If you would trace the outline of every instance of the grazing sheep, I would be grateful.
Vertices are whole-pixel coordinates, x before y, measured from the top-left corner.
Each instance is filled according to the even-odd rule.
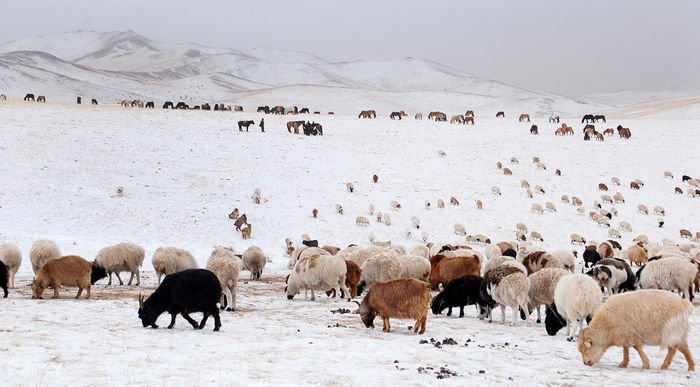
[[[79,289],[75,299],[79,298],[82,293],[83,289],[87,290],[85,299],[89,299],[91,295],[91,287],[93,276],[93,269],[97,265],[93,262],[90,262],[79,256],[66,256],[47,261],[39,270],[32,284],[32,298],[42,298],[43,293],[46,288],[50,287],[54,289],[53,298],[59,298],[59,290],[61,286],[65,286],[78,287]]]
[[[537,168],[542,170],[546,170],[547,169],[545,164],[542,162],[537,162],[536,165]]]
[[[638,267],[648,262],[648,256],[645,250],[640,242],[633,245],[628,248],[625,254],[631,265],[636,263]]]
[[[676,186],[674,189],[674,193],[677,194],[681,194],[682,196],[683,192],[683,189],[679,187]]]
[[[532,190],[528,189],[526,191],[526,196],[531,199],[532,197],[533,199],[533,194]]]
[[[390,208],[391,208],[398,211],[399,210],[401,209],[401,205],[398,201],[394,200],[393,199],[390,203]]]
[[[285,292],[288,300],[291,300],[303,288],[305,291],[305,300],[309,289],[311,292],[311,301],[315,300],[314,290],[318,290],[325,291],[331,288],[335,290],[336,294],[345,294],[349,298],[351,294],[345,286],[345,281],[347,270],[346,262],[341,257],[329,255],[313,255],[304,257],[299,260],[288,277]]]
[[[688,230],[684,229],[680,229],[680,236],[681,238],[685,238],[692,239],[692,233]]]
[[[581,199],[575,196],[572,196],[571,199],[571,204],[574,206],[581,206],[583,203]]]
[[[132,243],[120,243],[103,248],[97,254],[95,258],[95,262],[106,271],[109,277],[108,285],[112,284],[112,272],[116,275],[120,285],[124,285],[118,273],[125,271],[132,273],[127,285],[131,286],[134,276],[136,277],[136,286],[140,286],[140,268],[145,257],[145,252],[144,248]]]
[[[361,266],[362,274],[361,280],[358,286],[358,295],[361,295],[364,289],[371,286],[375,283],[381,281],[385,281],[397,278],[401,278],[402,270],[401,262],[399,261],[398,257],[393,254],[378,254],[366,260]]]
[[[528,304],[528,310],[531,312],[536,309],[537,313],[537,323],[541,323],[541,316],[540,305],[548,306],[554,303],[554,292],[559,279],[566,275],[571,274],[569,271],[559,268],[545,268],[528,276],[530,283],[528,294],[529,299]],[[524,311],[521,311],[521,317],[524,317]]]
[[[567,249],[559,249],[548,252],[558,263],[558,267],[570,271],[572,274],[575,270],[576,262],[576,257],[575,252]],[[554,267],[551,263],[549,267]]]
[[[678,291],[685,298],[693,302],[693,285],[698,269],[693,263],[686,259],[670,257],[651,261],[637,271],[636,275],[639,288],[646,289],[660,289],[674,292]]]
[[[366,217],[362,216],[357,216],[356,219],[356,225],[361,226],[369,226],[369,221]]]
[[[420,229],[420,221],[416,216],[412,216],[411,219],[412,226],[417,229]]]
[[[614,202],[617,203],[625,203],[625,200],[623,196],[620,192],[616,192],[613,196]]]
[[[601,191],[608,191],[608,189],[607,185],[603,183],[599,183],[598,185],[598,189]]]
[[[653,208],[654,214],[658,215],[665,216],[665,209],[661,206],[654,206]]]
[[[554,257],[549,253],[542,251],[535,251],[524,256],[521,262],[526,267],[528,276],[529,275],[544,268],[559,268],[571,270],[570,264],[567,259],[566,268],[564,262],[560,261],[558,257]]]
[[[607,203],[612,204],[613,202],[613,198],[609,195],[601,195],[601,200],[603,203]]]
[[[620,231],[614,228],[610,228],[608,231],[608,236],[611,238],[616,238],[621,239],[622,237]]]
[[[459,307],[460,311],[459,318],[464,317],[464,306],[477,304],[482,280],[479,276],[468,275],[454,280],[445,286],[443,291],[436,295],[431,304],[431,309],[434,315],[441,314],[444,309],[448,308],[447,316],[451,316],[453,307]]]
[[[526,180],[521,180],[521,188],[527,189],[530,188],[530,185],[528,181]]]
[[[444,209],[445,205],[444,201],[440,198],[438,198],[437,203],[437,207],[442,209],[443,207]]]
[[[527,235],[521,231],[519,230],[518,230],[515,232],[516,236],[516,240],[521,241],[526,241],[527,239]]]
[[[421,256],[399,255],[398,259],[401,266],[401,278],[414,278],[423,281],[427,281],[431,270],[431,266],[430,261]]]
[[[636,207],[638,208],[638,212],[642,214],[647,215],[649,214],[649,211],[646,205],[642,204],[640,204]]]
[[[537,214],[543,214],[544,212],[544,210],[541,205],[537,204],[538,203],[533,203],[531,207],[531,212]]]
[[[600,215],[601,214],[597,214],[598,216],[596,220],[597,224],[602,227],[606,227],[608,228],[610,227],[610,223],[608,218]]]
[[[536,231],[532,231],[530,234],[530,239],[532,240],[536,240],[542,242],[543,242],[543,238],[541,234],[540,233]]]
[[[240,270],[238,259],[231,248],[216,246],[212,252],[206,264],[206,269],[214,273],[219,280],[222,290],[220,301],[220,307],[222,310],[235,311],[238,282]]]
[[[607,295],[608,294],[635,290],[636,277],[630,266],[624,260],[607,258],[601,260],[594,265],[592,269],[588,274],[598,282],[600,286],[606,288]]]
[[[386,213],[387,214],[384,214],[382,221],[386,226],[390,226],[391,224],[391,218],[390,214]]]
[[[571,244],[577,244],[584,245],[586,242],[585,238],[577,234],[574,233],[570,235],[570,238]]]
[[[496,186],[492,186],[491,188],[491,192],[495,195],[499,195],[500,197],[501,193],[500,188]]]
[[[199,267],[191,253],[183,249],[179,249],[174,247],[158,247],[154,253],[152,259],[152,263],[158,278],[158,284],[161,285],[161,277],[164,275],[169,275],[188,269],[195,269]]]
[[[458,223],[454,224],[454,233],[461,236],[466,236],[467,233],[463,225]]]
[[[459,206],[459,202],[456,197],[452,196],[450,198],[450,204],[452,205]]]
[[[545,190],[539,185],[535,185],[534,190],[539,194],[545,194]]]
[[[381,211],[376,214],[376,221],[380,223],[383,221],[383,216],[384,216],[382,212]]]
[[[528,233],[528,229],[526,225],[522,223],[517,223],[516,226],[516,230],[524,233]]]
[[[35,276],[41,267],[49,260],[60,258],[61,256],[60,252],[55,242],[48,240],[36,240],[33,244],[30,250],[30,259]]]
[[[621,185],[621,182],[619,178],[617,177],[613,177],[611,178],[611,182],[613,185],[617,185],[617,186]]]
[[[633,242],[638,244],[640,243],[643,245],[649,244],[649,238],[648,236],[644,234],[641,234],[639,235],[633,239]]]
[[[510,160],[511,163],[514,164],[519,164],[519,159],[515,157],[511,157]]]
[[[21,252],[19,248],[11,243],[0,244],[0,260],[4,265],[6,269],[7,273],[7,281],[11,289],[14,289],[14,281],[15,275],[19,268],[21,264],[22,260]]]
[[[343,215],[344,209],[343,211],[343,207],[339,204],[335,204],[335,208],[337,213],[341,215]]]
[[[512,175],[512,171],[509,168],[505,167],[507,168],[503,168],[503,174],[506,175]]]
[[[673,173],[670,171],[664,171],[664,177],[673,179],[674,177]]]
[[[598,362],[610,346],[621,346],[623,350],[623,359],[619,366],[624,369],[629,363],[629,347],[633,348],[639,353],[644,370],[649,368],[649,360],[642,348],[643,344],[669,348],[661,368],[667,370],[677,350],[685,356],[689,371],[695,371],[694,362],[687,342],[689,325],[688,320],[694,309],[691,303],[665,291],[655,290],[641,290],[639,291],[612,296],[598,311],[587,328],[580,332],[578,338],[578,348],[584,364],[590,366]]]
[[[619,226],[620,230],[627,232],[632,232],[632,228],[630,223],[626,221],[620,221]]]
[[[483,204],[481,200],[477,199],[475,202],[476,206],[476,208],[480,210],[483,209]]]
[[[370,289],[360,305],[359,311],[362,320],[367,328],[374,327],[373,322],[378,314],[383,320],[383,331],[390,332],[390,317],[405,319],[415,319],[414,333],[425,333],[428,312],[431,300],[430,290],[427,283],[414,279],[401,278],[377,283]]]
[[[267,258],[263,252],[259,247],[255,246],[251,246],[243,252],[242,257],[243,265],[244,269],[250,271],[250,279],[260,281],[263,270],[267,261]]]
[[[346,185],[346,189],[349,191],[347,192],[353,193],[354,191],[354,186],[351,182],[347,182]]]
[[[499,161],[496,163],[497,169],[501,170],[503,168],[503,164]]]
[[[241,227],[247,224],[247,218],[246,214],[243,214],[235,220],[234,225],[236,231],[241,231]]]
[[[552,202],[546,202],[545,204],[545,208],[550,212],[557,212],[556,207]]]
[[[375,210],[375,206],[374,205],[370,203],[368,206],[368,211],[369,215],[374,215]]]
[[[260,188],[256,188],[256,189],[252,195],[251,196],[252,201],[256,204],[260,204],[261,202],[261,192]]]
[[[565,324],[567,327],[567,335],[570,340],[573,340],[574,334],[574,322],[578,321],[579,331],[583,330],[583,321],[591,319],[602,304],[602,293],[597,282],[589,276],[585,274],[572,274],[560,278],[555,288],[554,297],[554,303],[547,311],[545,321],[546,330],[549,335],[554,336]]]
[[[517,269],[506,266],[500,266],[485,273],[480,290],[480,296],[479,305],[481,310],[480,319],[487,315],[490,323],[492,320],[492,310],[496,304],[500,306],[501,312],[501,323],[505,325],[505,309],[507,305],[512,308],[512,320],[510,325],[514,326],[517,320],[518,308],[521,308],[525,313],[525,317],[527,326],[531,326],[531,322],[529,318],[528,299],[528,293],[530,286],[530,281],[524,273]]]

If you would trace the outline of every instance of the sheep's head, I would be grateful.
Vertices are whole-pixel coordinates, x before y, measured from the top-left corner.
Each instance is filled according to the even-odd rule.
[[[159,327],[156,323],[157,319],[160,314],[155,311],[144,301],[144,297],[139,293],[139,305],[138,316],[141,320],[144,328],[150,326],[155,329]]]
[[[299,294],[299,290],[295,282],[293,281],[289,281],[291,276],[287,276],[286,282],[288,286],[285,286],[285,293],[287,297],[288,301],[293,299],[295,295]]]
[[[364,323],[366,327],[370,328],[374,328],[373,322],[376,316],[373,310],[370,308],[368,300],[369,294],[363,300],[361,304],[359,309],[359,313],[361,317],[362,322]]]
[[[31,286],[32,290],[32,299],[42,299],[42,295],[46,287],[43,283],[35,278],[32,282]]]
[[[588,366],[592,366],[600,360],[606,349],[605,347],[600,344],[596,345],[591,328],[584,328],[579,334],[577,347],[581,354],[583,363]]]

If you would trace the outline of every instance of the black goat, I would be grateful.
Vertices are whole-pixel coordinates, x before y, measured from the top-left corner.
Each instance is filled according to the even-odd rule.
[[[456,279],[448,283],[445,287],[443,291],[436,295],[431,304],[431,309],[434,315],[441,314],[444,309],[449,308],[446,316],[451,316],[453,307],[460,307],[460,318],[464,317],[464,306],[469,305],[476,305],[478,301],[482,278],[478,276],[471,275]]]
[[[7,288],[8,284],[8,273],[7,269],[5,265],[1,260],[0,263],[0,288],[2,288],[4,292],[4,298],[8,298],[8,292]]]
[[[139,296],[139,308],[138,315],[142,322],[144,327],[158,328],[156,321],[163,312],[171,313],[171,322],[167,329],[172,329],[175,323],[176,316],[179,312],[195,329],[202,329],[205,325],[208,318],[211,314],[215,321],[214,331],[219,331],[221,325],[217,303],[221,299],[222,290],[219,280],[211,271],[203,269],[189,269],[166,276],[162,283],[150,297],[144,301],[142,296]],[[203,312],[203,319],[199,324],[188,315],[192,312]]]

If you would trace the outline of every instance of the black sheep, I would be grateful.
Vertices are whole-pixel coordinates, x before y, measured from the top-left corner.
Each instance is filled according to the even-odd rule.
[[[583,268],[588,268],[590,263],[590,266],[592,266],[602,259],[600,255],[596,250],[596,246],[587,246],[583,254],[583,258],[585,263]]]
[[[4,298],[8,298],[8,289],[7,291],[8,283],[8,273],[7,269],[5,265],[1,260],[0,263],[0,288],[2,288],[4,292]]]
[[[451,316],[453,307],[460,307],[460,318],[464,317],[464,306],[469,305],[477,305],[482,278],[478,276],[471,275],[456,279],[448,283],[444,290],[437,295],[433,300],[431,305],[431,309],[434,315],[441,314],[444,309],[449,308],[446,316]]]

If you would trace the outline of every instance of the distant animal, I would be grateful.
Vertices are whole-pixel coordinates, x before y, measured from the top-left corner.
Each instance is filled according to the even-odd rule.
[[[418,120],[422,120],[423,118],[423,117],[422,113],[418,113],[415,115],[415,119]]]
[[[581,121],[581,123],[594,123],[595,121],[595,116],[591,114],[588,114],[584,115]]]
[[[372,178],[373,182],[376,183],[377,183],[379,178],[378,175],[374,174]]]
[[[614,134],[614,129],[610,128],[608,128],[603,131],[603,133],[604,135],[609,136],[613,136]]]
[[[189,107],[186,103],[181,101],[182,102],[178,102],[175,106],[175,109],[185,110],[189,109]]]
[[[82,102],[82,100],[80,96],[77,96],[76,101],[77,104],[81,104]]]
[[[393,112],[390,114],[390,118],[393,120],[397,119],[400,120],[402,119],[402,116],[400,112]]]
[[[467,116],[466,118],[465,116],[463,123],[466,124],[474,125],[474,117],[472,116]]]
[[[318,211],[315,207],[312,211],[312,216],[315,218],[317,218],[318,214]]]
[[[504,112],[503,111],[499,111],[498,113],[497,111],[496,118],[504,118],[505,116]]]
[[[239,131],[242,131],[243,126],[244,127],[246,128],[246,133],[248,130],[250,125],[254,125],[255,124],[253,120],[242,120],[238,122]]]
[[[93,98],[92,100],[91,98],[91,105],[96,106],[98,105],[98,103],[97,99]]]
[[[519,122],[523,122],[525,121],[530,122],[530,118],[529,114],[526,114],[524,113],[519,116]]]
[[[241,235],[244,240],[250,239],[250,236],[252,232],[252,225],[249,223],[244,224],[246,225],[241,226]]]
[[[173,102],[171,101],[166,101],[163,105],[162,109],[173,109],[174,107]]]
[[[301,120],[302,121],[288,121],[287,124],[287,129],[290,134],[293,130],[295,134],[299,134],[299,128],[304,126],[305,121]]]
[[[247,218],[246,214],[243,214],[235,220],[234,225],[236,231],[240,231],[242,226],[245,224],[247,224]]]
[[[374,327],[373,321],[377,315],[383,319],[383,331],[390,332],[389,317],[415,319],[414,328],[414,333],[425,333],[427,317],[431,301],[431,295],[428,283],[412,278],[400,278],[376,283],[370,288],[360,305],[359,312],[362,320],[366,327],[370,328]]]
[[[631,136],[631,130],[630,132],[629,128],[625,128],[620,125],[618,125],[617,129],[619,137],[622,139],[629,139]]]
[[[530,133],[536,135],[538,134],[538,129],[537,125],[535,125],[533,124],[530,129]]]
[[[350,193],[354,192],[354,184],[353,186],[352,182],[347,182],[346,184],[346,188]]]
[[[30,101],[34,102],[35,101],[35,97],[34,94],[30,93],[27,93],[24,98],[24,101]]]
[[[256,112],[261,113],[269,114],[270,112],[270,107],[268,106],[258,106]]]
[[[603,121],[601,122],[606,123],[606,117],[603,115],[595,115],[594,117],[594,121],[596,122]]]
[[[216,275],[209,270],[201,269],[190,269],[168,275],[156,290],[145,301],[143,296],[139,295],[139,308],[138,315],[142,322],[144,328],[150,326],[157,329],[156,321],[163,312],[169,312],[172,318],[168,330],[174,327],[177,314],[181,314],[195,329],[203,329],[209,316],[213,316],[215,322],[214,331],[219,331],[221,324],[217,304],[220,300],[222,293],[221,285]],[[203,318],[199,324],[188,315],[193,312],[203,312]]]
[[[551,115],[549,118],[549,123],[559,123],[560,121],[560,117],[557,115]]]
[[[372,110],[364,110],[359,113],[358,118],[364,118],[366,119],[375,118],[377,113]]]

